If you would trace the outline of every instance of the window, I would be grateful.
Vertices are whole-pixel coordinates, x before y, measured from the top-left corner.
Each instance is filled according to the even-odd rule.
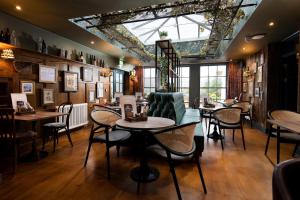
[[[179,91],[183,93],[184,97],[184,101],[186,105],[187,104],[189,103],[189,82],[190,72],[190,68],[188,67],[181,67],[179,68],[180,72],[180,80],[181,78],[180,82]]]
[[[123,88],[124,84],[123,79],[123,73],[119,71],[116,71],[115,74],[115,92],[118,92],[123,93]]]
[[[227,69],[226,65],[211,65],[209,66],[200,66],[200,98],[210,97],[211,98],[215,101],[225,100],[226,96],[226,74]]]
[[[151,92],[155,92],[155,68],[144,68],[144,95],[147,95],[151,93]]]
[[[114,73],[112,70],[112,76],[110,76],[110,92],[111,94],[110,93],[112,99],[114,96]]]

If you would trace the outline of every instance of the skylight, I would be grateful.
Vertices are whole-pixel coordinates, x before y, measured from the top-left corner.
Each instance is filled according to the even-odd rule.
[[[209,38],[211,31],[211,26],[202,14],[191,14],[189,15],[174,17],[164,18],[153,20],[138,22],[127,23],[123,24],[130,32],[134,35],[145,45],[149,45],[154,44],[156,40],[159,40],[159,32],[164,31],[168,32],[168,39],[170,39],[174,42],[191,41],[201,40],[205,40]]]

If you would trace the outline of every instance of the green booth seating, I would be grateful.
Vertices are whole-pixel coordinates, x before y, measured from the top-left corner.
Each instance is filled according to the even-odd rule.
[[[187,109],[185,108],[183,94],[181,93],[161,93],[157,92],[155,93],[150,93],[148,97],[149,105],[148,116],[162,117],[172,119],[176,122],[177,125],[185,124],[191,122],[200,120],[200,114],[199,109],[190,109],[192,108]],[[201,122],[196,127],[195,139],[196,147],[196,152],[201,156],[204,149],[204,136]]]

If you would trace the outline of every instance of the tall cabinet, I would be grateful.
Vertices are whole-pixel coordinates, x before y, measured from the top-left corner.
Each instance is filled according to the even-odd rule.
[[[170,40],[160,40],[155,42],[155,78],[156,78],[155,83],[155,91],[164,92],[178,92],[180,87],[180,60],[178,55],[175,49],[171,43]]]

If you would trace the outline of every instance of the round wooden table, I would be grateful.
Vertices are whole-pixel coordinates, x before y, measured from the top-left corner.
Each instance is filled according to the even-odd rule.
[[[159,176],[159,171],[155,168],[148,165],[147,157],[146,153],[147,139],[149,135],[151,130],[155,130],[160,129],[167,128],[172,126],[175,125],[175,121],[172,120],[167,118],[157,117],[148,117],[148,121],[133,122],[129,122],[123,119],[119,119],[116,123],[119,127],[123,128],[128,129],[141,134],[142,138],[141,147],[142,157],[140,161],[140,165],[131,170],[131,178],[139,183],[140,182],[150,182],[156,180]]]

